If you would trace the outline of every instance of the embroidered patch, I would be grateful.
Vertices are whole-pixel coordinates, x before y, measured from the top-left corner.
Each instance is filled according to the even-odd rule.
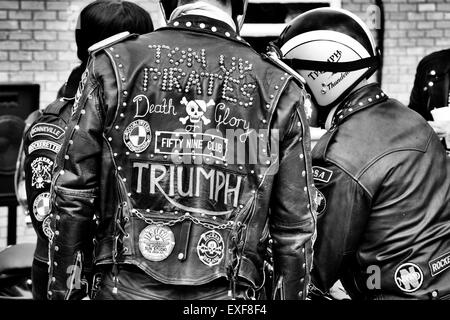
[[[62,128],[58,126],[53,124],[42,123],[38,123],[34,125],[30,131],[30,135],[32,138],[39,135],[42,135],[51,137],[55,139],[59,139],[63,136],[65,132]]]
[[[164,197],[170,204],[184,211],[203,215],[220,216],[224,216],[233,212],[232,206],[235,208],[239,207],[239,201],[243,186],[244,176],[228,171],[222,171],[213,167],[165,165],[149,162],[133,162],[132,167],[131,190],[132,194],[157,194]],[[209,199],[205,203],[206,197]]]
[[[79,84],[72,109],[72,116],[76,113],[80,99],[89,75],[89,72],[87,68],[83,73],[82,76],[81,80]]]
[[[316,193],[314,201],[315,201],[316,205],[316,211],[318,215],[322,214],[325,211],[326,207],[326,199],[324,195],[320,191],[316,189]]]
[[[432,260],[428,262],[431,274],[433,277],[449,268],[450,268],[450,251]]]
[[[140,232],[139,239],[139,247],[140,251],[144,257],[148,260],[157,262],[165,260],[171,253],[175,245],[174,235],[170,228],[166,226],[149,225]]]
[[[46,157],[37,157],[31,164],[32,175],[31,182],[31,186],[37,189],[41,189],[44,188],[45,184],[51,184],[51,175],[53,167],[53,161]]]
[[[197,253],[199,258],[201,262],[210,267],[219,264],[222,259],[224,255],[224,244],[222,236],[218,232],[214,230],[210,230],[202,234],[197,245]]]
[[[42,229],[44,233],[50,241],[52,241],[54,234],[50,226],[51,225],[51,221],[50,216],[47,216],[43,221],[42,225]]]
[[[420,288],[423,282],[423,273],[421,269],[416,264],[410,263],[404,263],[397,268],[394,275],[394,279],[396,284],[402,291],[407,292],[414,292]]]
[[[34,142],[33,142],[29,145],[28,149],[28,153],[30,154],[37,150],[48,150],[52,152],[57,153],[61,150],[61,145],[55,142],[47,140],[39,140]]]
[[[155,131],[156,140],[155,145],[155,153],[174,155],[196,155],[209,156],[216,159],[224,161],[226,157],[228,140],[221,137],[209,134],[184,132]]]
[[[44,220],[48,214],[50,210],[50,194],[49,192],[46,192],[39,194],[35,199],[33,203],[33,212],[38,222],[39,220],[40,222]]]
[[[321,182],[328,183],[330,180],[332,176],[333,172],[330,170],[317,166],[313,166],[313,179]]]
[[[123,140],[128,149],[133,152],[137,153],[141,153],[147,149],[151,142],[151,129],[149,124],[147,121],[139,119],[134,121],[128,125],[124,132],[123,136]]]
[[[207,125],[212,121],[207,118],[204,115],[208,107],[215,106],[215,102],[211,99],[208,103],[203,100],[194,100],[188,101],[184,96],[180,102],[180,103],[185,105],[186,111],[188,115],[185,117],[180,117],[179,120],[183,125],[186,125],[188,120],[191,124],[195,125],[202,121],[204,125]]]

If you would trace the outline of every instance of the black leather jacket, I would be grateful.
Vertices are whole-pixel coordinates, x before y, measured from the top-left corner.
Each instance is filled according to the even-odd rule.
[[[431,127],[418,115],[384,94],[376,83],[359,89],[346,99],[341,110],[335,114],[332,127],[319,141],[312,151],[315,184],[320,191],[320,204],[318,210],[318,237],[314,247],[315,253],[312,276],[314,285],[324,291],[328,290],[340,278],[352,298],[391,299],[409,299],[448,298],[450,293],[450,176],[446,167],[446,155]]]
[[[48,237],[53,237],[49,226],[50,220],[48,216],[50,208],[49,204],[50,196],[49,191],[57,152],[60,150],[64,137],[66,124],[70,117],[76,91],[79,82],[85,66],[84,64],[73,69],[66,84],[60,90],[60,96],[42,111],[37,111],[29,117],[33,119],[24,132],[23,140],[20,153],[22,157],[20,165],[19,172],[25,172],[21,178],[25,180],[26,200],[26,204],[35,231],[37,235],[37,243],[34,258],[42,262],[48,262]]]
[[[449,90],[450,86],[450,49],[447,49],[430,54],[423,58],[418,65],[417,68],[414,84],[410,97],[409,107],[419,113],[427,120],[433,120],[430,111],[435,108],[445,107],[449,105],[450,94]]]
[[[301,84],[269,58],[260,56],[227,25],[219,21],[199,16],[186,15],[151,34],[108,40],[93,53],[76,101],[68,135],[57,163],[58,169],[54,183],[52,218],[55,235],[51,247],[51,281],[48,292],[51,298],[76,298],[92,264],[134,264],[161,283],[180,285],[200,285],[221,277],[227,278],[232,282],[245,281],[256,289],[263,285],[265,245],[269,231],[273,240],[274,269],[278,293],[285,299],[305,298],[312,260],[311,238],[316,229],[311,203],[312,183],[308,126],[303,109],[304,90]],[[98,223],[95,233],[90,231],[89,224],[95,215]],[[94,257],[92,253],[93,237],[95,245]],[[79,266],[68,271],[70,265]]]

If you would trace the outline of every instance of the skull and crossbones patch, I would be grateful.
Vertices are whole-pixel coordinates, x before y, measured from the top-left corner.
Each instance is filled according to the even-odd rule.
[[[41,189],[45,187],[45,184],[51,184],[51,175],[53,167],[53,161],[46,157],[38,157],[32,161],[31,166],[32,171],[31,186],[37,189]]]
[[[221,234],[214,230],[210,230],[202,234],[197,245],[197,253],[199,258],[201,262],[210,267],[219,264],[222,259],[224,255],[224,242]]]
[[[185,105],[187,114],[189,114],[185,117],[180,117],[179,120],[183,125],[186,125],[188,121],[192,124],[195,125],[202,121],[204,125],[208,125],[211,121],[204,115],[208,107],[214,106],[215,102],[211,99],[208,103],[202,100],[194,100],[188,101],[184,96],[180,103]]]

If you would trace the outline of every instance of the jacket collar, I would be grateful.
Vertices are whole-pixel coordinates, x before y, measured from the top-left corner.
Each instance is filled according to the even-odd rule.
[[[381,89],[377,83],[372,83],[361,88],[352,93],[347,99],[347,100],[337,111],[334,116],[332,122],[331,131],[341,124],[348,118],[353,114],[361,110],[368,108],[372,106],[388,99],[388,97]]]
[[[243,44],[250,47],[250,44],[243,39],[233,28],[226,23],[215,19],[204,16],[196,15],[184,15],[174,19],[167,24],[167,26],[161,28],[158,30],[170,29],[185,30],[197,32],[206,33],[217,36]]]

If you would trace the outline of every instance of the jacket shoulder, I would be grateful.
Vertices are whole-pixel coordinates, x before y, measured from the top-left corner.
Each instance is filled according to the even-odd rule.
[[[276,56],[276,55],[269,52],[269,53],[265,54],[261,54],[262,58],[269,63],[282,71],[288,74],[297,81],[301,88],[304,88],[306,83],[305,79],[297,72],[290,67]]]
[[[88,51],[90,55],[94,55],[98,52],[106,48],[131,38],[134,38],[138,36],[138,34],[132,34],[127,31],[125,31],[117,34],[98,42],[94,44],[90,47],[89,46]]]
[[[445,68],[445,69],[450,67],[450,49],[445,49],[447,50],[443,50],[435,52],[434,52],[424,57],[419,63],[417,68],[419,72],[426,68],[434,67],[435,68]]]

